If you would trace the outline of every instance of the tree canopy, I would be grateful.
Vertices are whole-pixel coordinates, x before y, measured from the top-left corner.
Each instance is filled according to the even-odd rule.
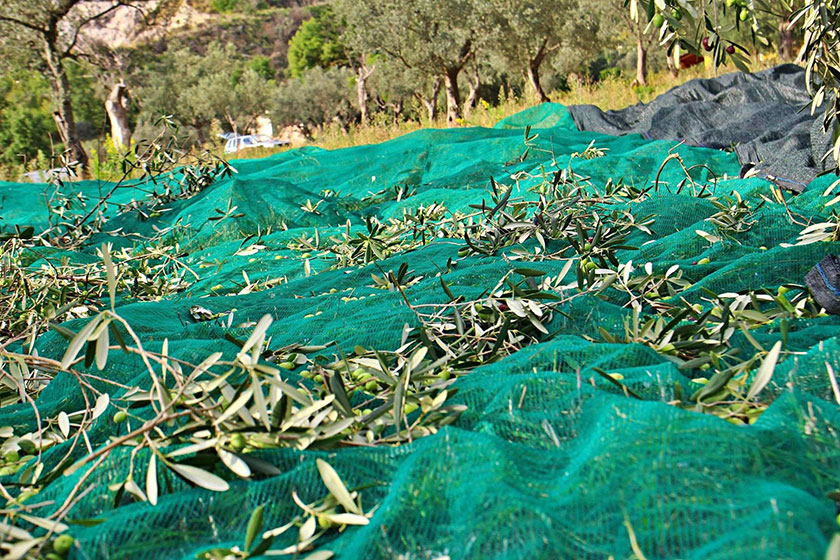
[[[416,68],[429,75],[440,75],[445,83],[448,121],[453,124],[460,116],[461,98],[458,86],[458,78],[463,69],[485,42],[487,37],[481,30],[487,25],[487,13],[475,0],[452,0],[446,3],[433,0],[339,0],[338,7],[348,26],[348,40],[353,47],[362,52],[380,52],[396,59],[409,68]]]
[[[338,23],[331,8],[327,6],[316,11],[314,17],[303,22],[298,30],[289,42],[288,61],[288,67],[289,75],[297,79],[307,70],[315,67],[328,68],[332,66],[346,64],[347,60],[347,55],[340,37],[341,31]]]

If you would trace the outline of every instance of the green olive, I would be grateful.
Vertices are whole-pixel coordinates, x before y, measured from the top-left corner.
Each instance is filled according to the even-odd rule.
[[[652,25],[656,28],[660,28],[663,24],[665,20],[664,16],[660,13],[656,13],[653,17],[651,21]]]
[[[699,265],[703,265],[711,263],[709,258],[703,258],[697,261],[698,266]]]
[[[5,461],[11,463],[15,463],[19,461],[20,460],[20,456],[18,452],[16,451],[11,451],[7,453],[6,453],[4,457]]]
[[[366,391],[371,392],[378,390],[378,385],[377,381],[373,380],[371,380],[366,383],[364,387]]]
[[[73,545],[75,541],[73,537],[67,534],[63,534],[58,536],[53,542],[53,550],[60,555],[64,556],[69,552]]]
[[[126,412],[124,411],[118,411],[118,412],[114,414],[112,419],[114,423],[118,424],[122,423],[126,421],[128,417]]]
[[[749,18],[750,15],[748,10],[746,9],[742,9],[739,14],[739,18],[741,22],[746,22]]]
[[[296,368],[296,364],[290,361],[286,361],[281,363],[280,362],[279,367],[280,367],[287,370],[292,370]]]
[[[231,448],[236,451],[242,450],[246,445],[247,441],[244,435],[240,433],[234,433],[231,437],[230,444]]]
[[[37,450],[37,446],[30,440],[24,439],[18,440],[18,445],[23,452],[28,455],[34,454]]]

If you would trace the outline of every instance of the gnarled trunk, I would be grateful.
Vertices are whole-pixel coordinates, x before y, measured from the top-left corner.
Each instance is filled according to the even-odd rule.
[[[390,106],[393,112],[393,120],[394,124],[398,124],[404,109],[404,102],[401,97],[397,102],[391,103],[390,102]]]
[[[357,96],[361,118],[361,124],[365,127],[368,123],[369,117],[368,104],[367,106],[368,96],[366,83],[376,66],[369,68],[362,64],[357,70],[356,81]]]
[[[460,98],[460,94],[457,82],[461,67],[451,67],[446,69],[443,77],[447,103],[447,125],[451,127],[457,125],[457,121],[460,117],[460,111],[461,105]]]
[[[527,77],[530,84],[535,93],[536,96],[540,103],[549,102],[550,100],[546,93],[544,91],[541,84],[538,65],[528,64]]]
[[[537,98],[540,103],[549,102],[549,98],[542,88],[539,72],[540,67],[546,55],[547,39],[542,44],[533,58],[529,60],[526,72],[528,80]]]
[[[778,52],[780,58],[787,61],[792,60],[794,55],[793,48],[793,34],[789,26],[789,21],[786,19],[779,23],[778,29],[779,33]]]
[[[437,107],[441,84],[441,77],[436,75],[432,83],[432,90],[429,98],[419,96],[422,103],[426,108],[428,115],[430,124],[434,122],[437,117]]]
[[[112,89],[105,102],[106,111],[109,118],[112,141],[115,148],[119,151],[124,150],[129,148],[131,144],[131,131],[128,116],[128,92],[127,87],[124,81],[120,80]]]
[[[647,49],[643,43],[643,39],[640,35],[637,39],[637,53],[636,76],[636,81],[639,86],[646,86],[647,84],[646,80],[647,72]]]
[[[468,96],[464,104],[463,110],[465,119],[468,119],[472,110],[476,105],[478,94],[478,90],[481,84],[480,76],[477,65],[475,65],[471,76],[469,80],[469,91]]]
[[[45,61],[49,72],[49,80],[54,93],[57,106],[57,110],[53,114],[60,137],[71,160],[77,162],[84,176],[86,175],[89,163],[88,156],[82,146],[74,118],[69,80],[57,48],[57,30],[46,35],[44,42]]]

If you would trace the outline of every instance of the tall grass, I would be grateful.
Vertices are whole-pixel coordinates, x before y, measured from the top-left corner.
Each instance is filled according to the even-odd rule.
[[[638,103],[646,103],[672,88],[696,78],[708,78],[737,70],[729,65],[716,69],[701,64],[679,72],[677,77],[671,76],[667,71],[649,74],[646,87],[635,87],[629,77],[611,76],[596,82],[571,83],[569,91],[555,91],[549,95],[552,101],[566,105],[593,104],[604,110],[620,109]],[[422,122],[406,121],[395,123],[379,123],[367,126],[355,125],[346,131],[335,125],[330,125],[314,132],[312,144],[327,149],[333,149],[380,142],[423,128],[447,128],[444,114],[433,122],[426,119]],[[480,103],[461,124],[465,126],[492,127],[500,120],[533,106],[538,102],[531,96],[522,97],[508,96],[495,106]],[[751,66],[753,71],[765,69],[779,63],[775,56],[755,56]],[[243,153],[241,157],[251,157]]]

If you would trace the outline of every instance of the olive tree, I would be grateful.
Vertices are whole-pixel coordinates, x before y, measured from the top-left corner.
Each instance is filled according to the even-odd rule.
[[[145,0],[4,0],[0,4],[0,50],[17,61],[22,59],[41,72],[49,80],[55,105],[54,119],[61,139],[70,159],[78,163],[82,170],[86,170],[89,159],[82,145],[75,117],[70,84],[66,66],[69,61],[84,58],[83,40],[85,28],[94,22],[103,18],[120,8],[143,10],[148,7],[158,10],[167,2]]]
[[[207,140],[206,134],[214,120],[222,121],[234,132],[242,131],[254,123],[257,117],[270,109],[277,89],[273,82],[248,65],[234,45],[212,42],[203,53],[194,52],[186,47],[174,47],[156,59],[153,66],[145,68],[134,80],[142,102],[141,121],[155,121],[161,114],[174,114],[183,123],[196,130],[200,140]]]
[[[280,85],[272,103],[271,115],[274,122],[282,126],[293,125],[302,125],[309,131],[326,123],[335,122],[345,129],[356,116],[356,110],[351,101],[352,96],[351,83],[353,76],[352,70],[346,67],[334,67],[326,69],[317,66],[304,72],[300,78],[291,79]]]
[[[597,20],[589,16],[577,0],[489,0],[486,4],[492,24],[492,37],[491,48],[504,59],[511,68],[521,69],[539,101],[544,102],[549,100],[540,81],[540,70],[542,65],[560,52],[583,59],[595,52],[599,45],[596,37],[598,29]]]
[[[459,76],[487,38],[485,17],[487,12],[481,8],[482,0],[450,0],[443,2],[436,0],[338,0],[336,10],[347,26],[347,41],[356,51],[372,54],[381,53],[399,61],[409,68],[419,70],[427,77],[439,76],[443,79],[447,102],[447,120],[451,126],[461,115],[461,97],[458,85]]]
[[[649,68],[649,52],[657,44],[657,36],[654,28],[647,19],[632,18],[633,11],[628,12],[625,6],[627,0],[588,0],[587,6],[599,20],[599,41],[605,45],[628,42],[635,46],[636,54],[636,68],[635,83],[642,86],[647,85],[647,79]],[[679,12],[675,12],[675,17],[683,17]]]

